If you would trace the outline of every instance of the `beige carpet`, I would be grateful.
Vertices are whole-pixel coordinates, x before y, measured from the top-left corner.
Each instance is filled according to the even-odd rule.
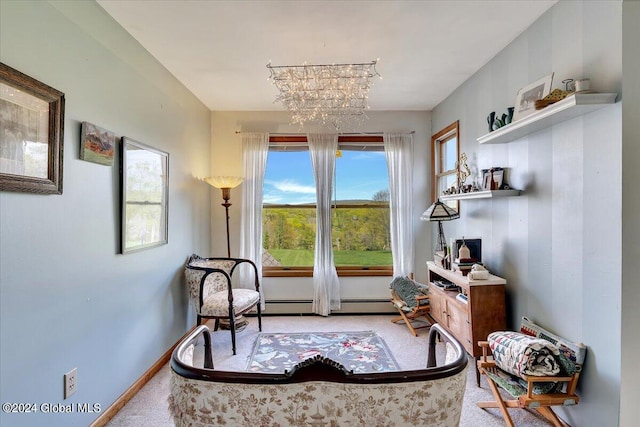
[[[402,369],[422,369],[426,364],[428,329],[418,330],[418,337],[414,337],[403,323],[394,324],[389,321],[393,316],[383,315],[377,316],[365,315],[320,317],[316,316],[263,316],[263,332],[318,332],[374,330],[384,339]],[[169,389],[170,368],[168,363],[107,425],[111,427],[174,426],[167,408],[167,400]],[[257,319],[249,318],[249,324],[246,329],[237,334],[237,356],[232,356],[230,334],[227,330],[213,333],[213,356],[215,369],[244,371],[258,332]],[[504,422],[497,409],[482,410],[475,405],[477,401],[492,400],[486,381],[482,378],[480,388],[476,387],[474,368],[470,359],[467,384],[460,426],[505,426]],[[548,422],[536,413],[518,409],[509,409],[510,413],[516,426],[550,426]]]

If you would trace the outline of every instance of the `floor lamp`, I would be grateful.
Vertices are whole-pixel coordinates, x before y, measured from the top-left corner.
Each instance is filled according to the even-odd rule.
[[[227,253],[227,257],[231,258],[230,248],[229,209],[231,205],[229,202],[230,198],[231,189],[237,187],[243,182],[244,178],[235,176],[216,176],[205,178],[205,181],[214,187],[221,189],[223,201],[224,201],[221,205],[225,207],[226,221]],[[236,315],[234,321],[236,332],[242,331],[247,326],[248,322],[242,315]],[[229,321],[225,319],[221,319],[219,325],[223,329],[230,329]]]
[[[460,218],[460,216],[458,212],[449,206],[443,203],[439,199],[434,203],[421,215],[420,219],[424,221],[438,221],[438,238],[435,250],[436,255],[439,251],[442,256],[443,267],[447,268],[448,261],[447,260],[447,246],[442,224],[442,221],[448,221]]]
[[[229,209],[231,205],[229,202],[230,198],[231,189],[237,187],[243,182],[244,178],[235,176],[215,176],[213,177],[205,178],[205,181],[214,187],[222,190],[222,197],[224,201],[221,205],[225,207],[226,217],[226,226],[227,248],[227,257],[231,258],[230,249]]]

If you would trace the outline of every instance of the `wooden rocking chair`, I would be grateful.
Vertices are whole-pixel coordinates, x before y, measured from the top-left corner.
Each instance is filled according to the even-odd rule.
[[[522,375],[517,377],[499,368],[494,360],[489,359],[490,346],[487,341],[478,342],[483,354],[477,364],[480,373],[485,375],[495,401],[476,403],[481,408],[499,408],[507,426],[514,427],[514,424],[506,408],[522,408],[535,409],[556,427],[569,427],[569,425],[558,417],[551,407],[575,405],[579,404],[579,396],[575,393],[578,380],[586,352],[586,347],[582,344],[575,344],[553,334],[523,317],[520,333],[544,339],[558,347],[563,356],[559,374],[552,376],[538,376]],[[500,393],[499,388],[503,389],[514,398],[505,400]]]
[[[417,336],[416,329],[427,328],[435,323],[429,314],[430,310],[428,288],[424,285],[418,283],[407,277],[398,276],[390,283],[391,301],[401,316],[390,320],[395,323],[403,320],[414,336]],[[425,318],[426,322],[416,320],[421,317]]]

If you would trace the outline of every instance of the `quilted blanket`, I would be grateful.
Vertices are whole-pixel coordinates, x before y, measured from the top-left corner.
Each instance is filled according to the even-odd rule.
[[[521,378],[525,375],[538,376],[550,376],[557,375],[560,371],[560,366],[558,362],[559,356],[559,352],[558,348],[546,340],[532,337],[516,332],[505,331],[489,333],[488,341],[495,360],[496,365],[503,370]]]

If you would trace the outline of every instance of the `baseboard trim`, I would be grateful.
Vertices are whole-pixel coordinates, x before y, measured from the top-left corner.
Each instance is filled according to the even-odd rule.
[[[330,315],[349,314],[389,314],[397,312],[389,299],[345,299],[341,301],[341,310],[332,311]],[[313,314],[311,300],[267,300],[263,315],[300,315]]]
[[[151,380],[170,359],[173,351],[182,340],[196,328],[196,325],[188,331],[166,352],[137,380],[121,395],[95,420],[91,423],[89,427],[104,427],[126,404],[130,400],[138,393],[147,382]]]

